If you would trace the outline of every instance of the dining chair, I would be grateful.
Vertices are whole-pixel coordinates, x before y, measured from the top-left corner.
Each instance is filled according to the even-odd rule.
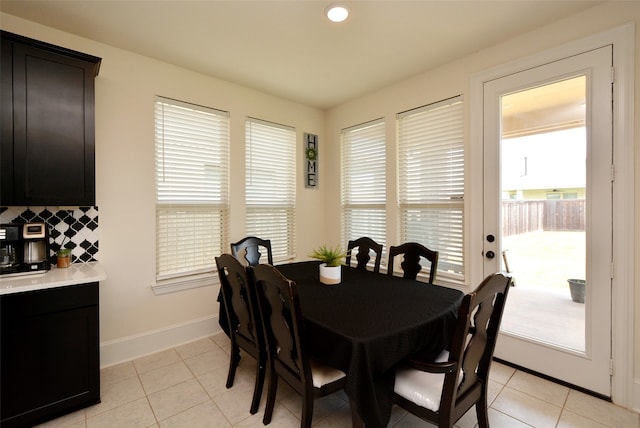
[[[282,379],[294,389],[302,398],[302,408],[301,427],[307,428],[311,426],[315,398],[322,397],[344,388],[345,372],[318,363],[308,353],[304,325],[296,283],[286,278],[273,266],[266,264],[261,264],[248,269],[255,282],[267,349],[268,394],[263,423],[267,426],[271,421],[277,390],[278,380]]]
[[[420,264],[421,256],[430,262],[429,278],[428,283],[433,284],[436,276],[438,263],[439,252],[432,250],[419,243],[409,242],[396,246],[390,246],[387,270],[388,275],[394,275],[394,258],[399,255],[404,254],[404,259],[401,265],[403,272],[403,277],[409,279],[416,279],[418,274],[422,268]]]
[[[215,258],[220,280],[222,299],[227,318],[231,343],[229,370],[225,387],[229,388],[233,386],[235,373],[241,359],[240,354],[241,349],[256,359],[256,376],[253,396],[250,413],[255,414],[258,410],[264,384],[266,369],[266,361],[267,355],[255,291],[255,285],[250,281],[245,268],[236,258],[229,254],[224,254]]]
[[[381,261],[383,245],[379,244],[369,237],[362,237],[357,239],[348,241],[347,254],[345,261],[346,265],[350,266],[353,249],[357,248],[358,250],[356,257],[357,263],[356,269],[367,269],[367,266],[371,258],[370,254],[372,250],[375,254],[375,258],[373,272],[379,272]]]
[[[260,246],[266,251],[268,264],[273,264],[273,258],[272,254],[271,241],[267,239],[262,239],[257,237],[249,236],[235,243],[231,243],[231,249],[232,255],[239,259],[244,259],[249,266],[254,266],[260,263],[260,259],[262,255],[260,251]]]
[[[394,403],[424,420],[434,423],[441,427],[451,427],[475,404],[478,423],[480,428],[488,428],[487,389],[490,368],[505,304],[512,279],[509,274],[496,273],[486,277],[476,290],[468,294],[463,298],[449,348],[433,360],[425,359],[416,356],[406,360],[401,367],[397,369],[394,390]]]

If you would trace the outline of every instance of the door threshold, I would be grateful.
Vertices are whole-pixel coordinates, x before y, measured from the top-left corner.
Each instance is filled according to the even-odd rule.
[[[527,373],[552,382],[569,388],[583,393],[603,400],[611,403],[613,402],[611,397],[598,393],[576,385],[570,383],[544,374],[527,368],[504,360],[499,358],[494,357],[492,360],[499,363],[513,368]]]

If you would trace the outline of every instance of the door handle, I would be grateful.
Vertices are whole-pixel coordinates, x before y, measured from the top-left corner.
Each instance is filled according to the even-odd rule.
[[[494,251],[489,250],[489,251],[486,252],[485,255],[488,259],[492,259],[496,256],[495,255]]]

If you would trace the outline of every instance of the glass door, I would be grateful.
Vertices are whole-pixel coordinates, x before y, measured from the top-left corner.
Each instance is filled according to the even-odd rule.
[[[606,47],[485,83],[485,210],[485,237],[484,266],[485,274],[499,269],[510,271],[515,280],[506,305],[496,357],[605,395],[610,396],[610,379],[609,368],[611,332],[610,292],[611,238],[611,176],[612,152],[611,129],[611,49]]]

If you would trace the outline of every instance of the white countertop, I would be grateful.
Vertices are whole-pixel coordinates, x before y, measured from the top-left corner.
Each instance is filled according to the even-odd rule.
[[[106,274],[98,262],[91,262],[89,263],[76,263],[72,264],[67,268],[58,268],[54,266],[48,271],[44,273],[33,274],[29,274],[18,276],[0,276],[0,295],[53,288],[106,280]]]

